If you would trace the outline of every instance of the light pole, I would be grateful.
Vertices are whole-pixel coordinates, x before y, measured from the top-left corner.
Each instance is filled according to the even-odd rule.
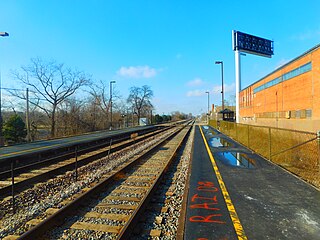
[[[207,121],[209,124],[209,91],[206,91],[206,92],[208,96],[208,106],[207,117]]]
[[[116,82],[117,81],[112,80],[111,82],[110,80],[110,131],[112,128],[112,84]]]
[[[1,75],[0,77],[0,146],[3,146],[4,144],[4,140],[2,132],[3,126],[2,112],[1,108],[2,110],[1,95]],[[2,37],[6,37],[10,35],[6,32],[0,32],[0,36]]]
[[[221,90],[222,98],[222,112],[224,109],[224,83],[223,68],[223,61],[216,61],[215,64],[221,64],[221,69],[222,83],[222,92]]]

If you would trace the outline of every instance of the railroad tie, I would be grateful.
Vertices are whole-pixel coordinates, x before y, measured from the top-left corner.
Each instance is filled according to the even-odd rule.
[[[119,233],[122,228],[121,226],[112,226],[104,224],[95,224],[83,222],[77,222],[73,224],[72,224],[70,228],[73,229],[82,230],[86,230],[99,231],[111,233]]]

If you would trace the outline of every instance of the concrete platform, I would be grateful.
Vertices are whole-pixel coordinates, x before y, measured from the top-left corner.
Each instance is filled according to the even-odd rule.
[[[196,126],[192,164],[186,214],[184,238],[189,239],[310,239],[320,239],[320,191],[279,167],[255,154],[229,138],[215,130],[206,126]]]
[[[57,149],[63,147],[72,146],[76,144],[79,144],[92,141],[96,141],[102,139],[115,137],[121,134],[128,134],[150,129],[154,128],[154,126],[137,126],[137,127],[121,129],[122,130],[104,131],[96,132],[80,135],[68,137],[49,140],[37,141],[29,143],[13,145],[14,146],[0,147],[0,164],[6,158],[23,156],[29,154],[51,150]]]

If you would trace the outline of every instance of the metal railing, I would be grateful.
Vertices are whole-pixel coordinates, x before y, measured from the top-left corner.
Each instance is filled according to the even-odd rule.
[[[315,133],[305,132],[293,130],[243,124],[233,122],[210,120],[209,125],[219,130],[225,134],[269,160],[279,165],[317,187],[320,188],[320,137]]]

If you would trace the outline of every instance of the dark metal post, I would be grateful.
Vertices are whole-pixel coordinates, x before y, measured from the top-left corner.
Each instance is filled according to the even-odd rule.
[[[134,127],[134,107],[132,107],[132,127]]]
[[[75,181],[77,181],[78,175],[78,171],[77,173],[78,167],[78,146],[76,146],[75,149]]]
[[[112,142],[112,138],[110,141],[108,155],[108,159],[110,159],[109,155],[110,156]]]
[[[112,128],[112,120],[113,122],[112,115],[112,84],[116,82],[113,80],[111,81],[110,82],[110,131]]]
[[[247,124],[248,128],[248,148],[250,148],[250,126],[248,125]]]
[[[207,109],[208,107],[207,112],[207,124],[209,124],[209,118],[210,120],[209,115],[209,93],[210,95],[209,91],[204,92],[207,93]]]
[[[222,80],[222,92],[221,90],[222,96],[222,107],[223,109],[221,110],[224,110],[224,80],[223,65],[223,61],[221,61],[221,66]]]
[[[12,186],[11,190],[12,198],[12,205],[13,213],[15,213],[15,203],[14,188],[14,159],[12,159],[11,162],[11,174]]]
[[[238,136],[238,123],[235,122],[236,136],[236,140],[239,141]]]
[[[222,82],[222,92],[221,90],[222,98],[222,112],[224,109],[224,78],[223,74],[224,76],[223,71],[223,61],[216,61],[215,64],[221,64],[221,68]]]
[[[271,153],[272,149],[271,146],[272,148],[271,142],[272,138],[271,135],[271,128],[269,128],[269,159],[271,162]]]
[[[1,74],[0,76],[0,146],[3,146],[4,144],[4,138],[2,132],[3,125],[3,121],[1,109],[2,108],[1,103]],[[0,36],[2,37],[6,37],[10,35],[6,32],[0,32]]]
[[[319,170],[318,168],[319,172],[318,174],[319,174],[320,177],[320,129],[318,132],[317,130],[317,134],[318,146],[318,162]]]
[[[27,87],[26,92],[26,123],[27,127],[26,125],[27,129],[27,141],[29,142],[31,141],[30,128],[30,120],[29,105],[29,90]]]
[[[2,110],[1,95],[1,75],[0,78],[0,146],[3,146],[4,144],[4,140],[2,132],[3,124],[2,114]]]
[[[128,123],[129,119],[129,112],[127,107],[126,123],[126,124],[127,129],[129,125],[129,121]]]

